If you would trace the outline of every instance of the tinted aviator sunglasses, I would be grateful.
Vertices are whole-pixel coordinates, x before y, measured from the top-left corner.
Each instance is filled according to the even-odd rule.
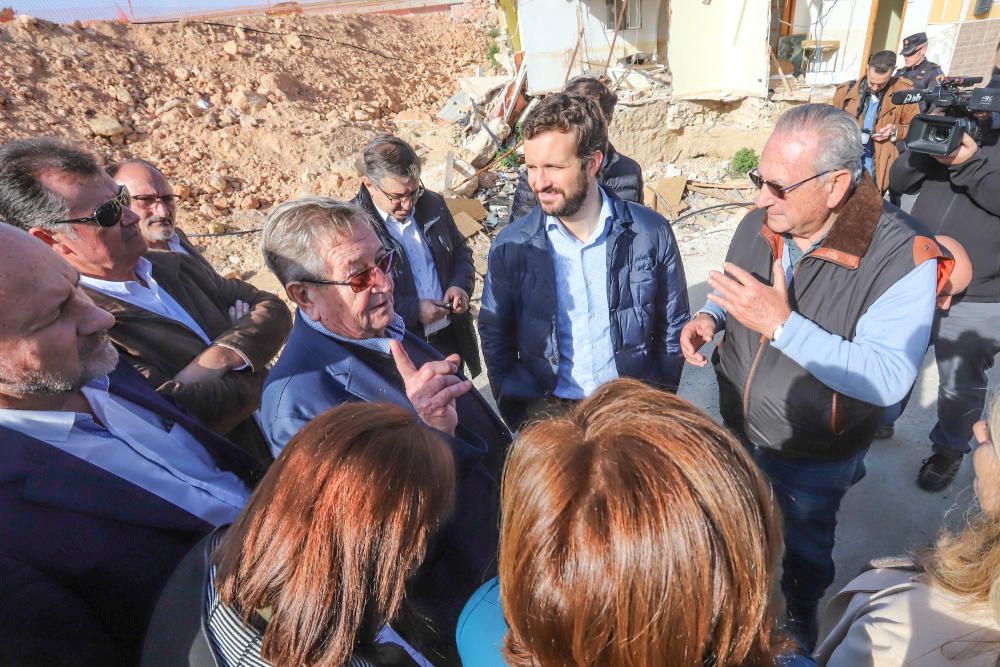
[[[360,293],[372,286],[375,278],[375,270],[377,269],[387,275],[392,269],[395,254],[394,250],[388,249],[376,259],[374,265],[353,274],[345,281],[338,281],[317,279],[301,280],[303,282],[324,285],[349,286],[354,293]]]
[[[127,188],[123,185],[119,189],[115,197],[99,205],[95,210],[92,216],[81,218],[58,220],[54,224],[93,223],[105,228],[113,227],[119,223],[124,209],[130,207],[131,197]]]
[[[783,199],[792,191],[804,184],[828,173],[833,170],[827,170],[805,179],[787,186],[783,186],[763,178],[756,167],[747,174],[747,175],[754,187],[760,189],[766,185],[776,198]]]

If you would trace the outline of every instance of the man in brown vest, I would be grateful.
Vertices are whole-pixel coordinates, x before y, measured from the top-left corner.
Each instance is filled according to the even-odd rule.
[[[852,116],[829,105],[808,104],[782,115],[751,178],[760,189],[755,208],[737,227],[723,271],[711,273],[709,302],[686,326],[679,341],[686,360],[701,367],[708,361],[698,350],[722,328],[726,332],[713,357],[720,391],[720,410],[727,425],[741,437],[771,481],[784,516],[786,545],[782,585],[787,604],[788,627],[809,650],[817,638],[817,604],[834,578],[833,550],[837,511],[847,490],[864,476],[864,457],[885,406],[893,405],[908,392],[923,360],[933,321],[937,283],[946,281],[952,266],[932,239],[918,236],[902,211],[885,205],[880,193],[863,168],[859,126]]]

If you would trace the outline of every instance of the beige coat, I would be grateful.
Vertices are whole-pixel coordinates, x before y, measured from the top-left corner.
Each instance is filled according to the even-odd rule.
[[[848,584],[829,604],[823,615],[820,643],[813,657],[821,667],[995,667],[1000,656],[1000,626],[984,606],[965,606],[955,597],[923,582],[919,572],[890,568],[868,570]]]

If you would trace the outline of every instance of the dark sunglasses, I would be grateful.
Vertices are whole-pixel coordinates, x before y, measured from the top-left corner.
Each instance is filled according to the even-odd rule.
[[[760,189],[766,185],[776,198],[783,199],[791,192],[802,185],[830,172],[834,170],[827,170],[793,184],[787,186],[783,186],[763,178],[756,167],[747,174],[754,187]]]
[[[90,217],[54,221],[54,224],[94,223],[104,228],[109,228],[119,224],[124,209],[129,207],[131,202],[131,195],[124,185],[119,188],[117,195],[112,199],[99,205]]]
[[[168,195],[160,195],[151,194],[147,195],[131,195],[132,201],[138,202],[148,209],[155,206],[158,201],[163,203],[168,208],[175,206],[181,198],[179,195],[170,194]]]
[[[418,181],[419,185],[417,189],[408,193],[402,195],[392,194],[387,192],[378,185],[373,182],[371,183],[393,204],[407,200],[414,204],[421,198],[425,191],[422,181]]]
[[[376,268],[386,275],[391,271],[393,265],[395,254],[394,250],[389,249],[377,258],[374,265],[353,274],[345,281],[339,281],[316,279],[301,280],[303,282],[324,285],[349,286],[354,293],[360,293],[372,286],[374,281]]]

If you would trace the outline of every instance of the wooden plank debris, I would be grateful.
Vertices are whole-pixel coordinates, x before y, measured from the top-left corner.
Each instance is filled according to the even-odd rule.
[[[458,229],[463,235],[467,239],[483,230],[483,226],[477,220],[464,211],[460,211],[453,215],[454,220]]]
[[[463,212],[476,221],[481,222],[486,219],[488,212],[481,202],[477,199],[471,198],[445,198],[446,205],[453,216],[457,216],[458,212]]]

